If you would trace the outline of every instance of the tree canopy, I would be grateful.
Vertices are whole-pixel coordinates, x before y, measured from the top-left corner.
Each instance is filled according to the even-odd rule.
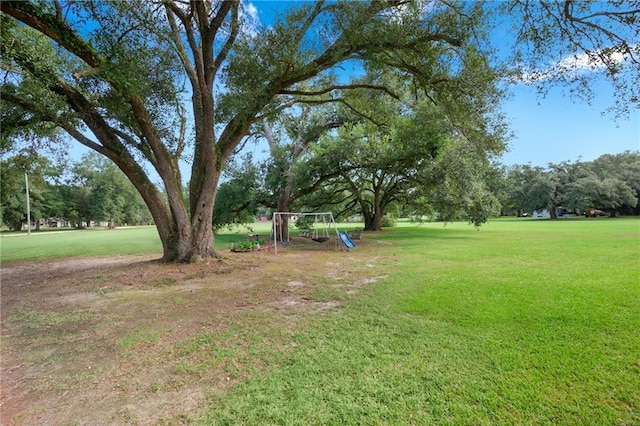
[[[75,163],[57,163],[45,156],[23,153],[0,161],[2,172],[0,176],[0,200],[1,224],[18,231],[25,222],[26,208],[25,175],[29,178],[31,218],[38,230],[40,223],[47,223],[51,220],[63,219],[77,227],[93,222],[109,222],[114,226],[118,224],[129,224],[134,225],[151,223],[151,218],[146,206],[133,186],[116,166],[105,158],[94,153],[89,153]]]
[[[640,191],[640,152],[626,152],[614,155],[604,155],[591,162],[565,162],[558,164],[551,163],[546,168],[527,165],[516,165],[510,168],[505,176],[507,189],[505,197],[502,201],[504,206],[523,212],[532,213],[536,210],[548,210],[552,219],[556,217],[556,208],[562,207],[571,211],[583,211],[589,208],[595,208],[613,213],[628,210],[637,214]]]
[[[0,169],[2,173],[0,177],[0,222],[14,230],[20,230],[26,218],[26,179],[29,179],[29,192],[31,215],[36,221],[47,213],[46,201],[44,195],[46,191],[46,176],[53,174],[53,165],[44,157],[37,154],[24,153],[0,160]]]

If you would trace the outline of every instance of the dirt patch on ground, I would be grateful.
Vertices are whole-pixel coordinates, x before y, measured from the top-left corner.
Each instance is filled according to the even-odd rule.
[[[208,395],[220,394],[269,363],[269,357],[286,353],[292,335],[301,331],[310,318],[317,315],[329,315],[350,298],[357,297],[360,288],[383,277],[382,271],[370,241],[359,241],[358,251],[339,252],[326,245],[295,244],[274,254],[269,251],[238,254],[226,252],[223,259],[192,265],[159,263],[157,255],[78,258],[61,260],[4,263],[1,274],[2,366],[0,424],[188,424],[206,406]]]

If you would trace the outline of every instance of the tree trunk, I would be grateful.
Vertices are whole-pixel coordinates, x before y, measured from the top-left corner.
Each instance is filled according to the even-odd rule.
[[[214,249],[213,216],[213,203],[217,190],[217,185],[220,173],[216,171],[213,175],[213,183],[209,185],[202,185],[200,197],[193,197],[195,201],[192,206],[190,215],[185,214],[186,210],[183,204],[170,209],[158,194],[146,194],[150,197],[143,196],[154,219],[163,248],[163,254],[162,261],[167,262],[179,262],[188,263],[197,262],[217,255]],[[170,190],[178,193],[169,195],[170,191],[167,187],[168,198],[175,200],[182,198],[182,191],[175,186]],[[175,213],[183,207],[184,212]]]
[[[299,146],[301,140],[297,139],[295,146],[298,147],[292,151],[292,158],[290,162],[286,162],[283,160],[280,166],[281,185],[278,192],[278,197],[276,201],[275,212],[290,213],[292,201],[293,180],[294,174],[293,167],[296,161],[305,150]],[[279,239],[282,241],[289,241],[290,237],[289,232],[289,215],[280,215],[275,224],[275,230],[274,240]],[[278,157],[278,143],[274,137],[267,119],[265,117],[262,122],[264,135],[270,147],[270,152],[275,164],[279,164]]]
[[[365,216],[365,226],[364,230],[371,231],[382,231],[381,227],[382,219],[384,215],[384,209],[383,204],[381,198],[381,190],[379,185],[374,184],[373,198],[373,202],[369,209],[365,209],[365,205],[361,203],[363,212],[367,211],[367,214]]]
[[[212,216],[210,214],[208,224],[191,227],[189,223],[176,223],[169,227],[160,226],[156,223],[163,249],[162,262],[174,262],[191,263],[215,256],[214,245],[214,236],[212,228]],[[203,221],[207,220],[205,215],[201,217]]]
[[[291,205],[291,184],[288,180],[281,189],[277,201],[276,212],[289,213]],[[289,230],[289,215],[282,215],[280,220],[276,223],[276,233],[273,238],[280,238],[284,241],[289,241],[290,237]]]
[[[373,220],[373,230],[375,231],[379,231],[383,230],[381,225],[384,214],[383,210],[380,206],[376,206],[374,211]]]
[[[362,209],[361,207],[363,217],[364,225],[364,230],[367,231],[376,231],[375,227],[374,214],[367,208],[363,205],[362,204]]]
[[[283,242],[284,241],[289,241],[290,236],[289,233],[289,215],[278,215],[275,225],[275,233],[273,237],[275,241]]]
[[[384,209],[379,206],[373,206],[373,212],[363,209],[363,216],[365,225],[364,230],[369,231],[382,231],[382,220],[384,216]]]

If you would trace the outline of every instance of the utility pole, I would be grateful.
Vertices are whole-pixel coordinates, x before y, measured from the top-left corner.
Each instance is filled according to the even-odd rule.
[[[29,183],[27,174],[25,171],[25,177],[26,195],[27,215],[28,236],[30,236],[31,232],[31,223],[30,204]]]

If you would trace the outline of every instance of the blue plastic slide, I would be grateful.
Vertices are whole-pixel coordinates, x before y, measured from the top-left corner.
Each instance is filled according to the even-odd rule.
[[[348,235],[347,232],[343,231],[339,233],[340,238],[345,245],[348,249],[356,248],[356,246],[355,244]]]

